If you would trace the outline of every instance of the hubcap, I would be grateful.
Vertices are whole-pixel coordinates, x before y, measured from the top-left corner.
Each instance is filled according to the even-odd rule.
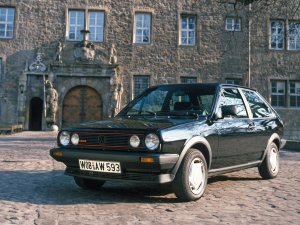
[[[272,148],[270,152],[270,162],[271,170],[274,174],[277,171],[278,167],[278,151],[274,148]]]
[[[190,190],[191,190],[193,194],[197,195],[200,194],[203,188],[205,182],[206,176],[205,171],[205,167],[202,160],[199,158],[194,158],[190,165],[189,172],[189,182]]]

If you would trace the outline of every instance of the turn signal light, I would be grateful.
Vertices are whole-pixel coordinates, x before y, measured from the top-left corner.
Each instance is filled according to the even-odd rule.
[[[61,157],[62,156],[62,152],[54,152],[53,155],[57,157]]]
[[[150,157],[141,157],[140,161],[142,162],[140,163],[154,163],[155,161],[155,159]]]

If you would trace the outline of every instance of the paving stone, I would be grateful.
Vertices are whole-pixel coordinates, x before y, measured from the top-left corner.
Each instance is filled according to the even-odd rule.
[[[64,165],[53,160],[49,155],[49,149],[55,146],[56,133],[48,132],[24,132],[8,136],[4,135],[0,137],[0,224],[19,224],[58,225],[81,224],[140,224],[144,225],[153,224],[298,224],[300,219],[300,152],[281,151],[281,170],[278,177],[272,180],[261,180],[256,168],[227,174],[209,179],[205,195],[198,201],[185,203],[179,202],[171,191],[156,185],[144,185],[114,182],[107,182],[100,191],[90,191],[82,190],[76,186],[72,178],[64,175]]]

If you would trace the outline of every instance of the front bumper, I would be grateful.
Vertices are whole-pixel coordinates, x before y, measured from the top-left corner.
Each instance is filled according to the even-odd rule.
[[[65,171],[65,175],[75,176],[93,179],[106,180],[123,180],[136,182],[159,183],[166,183],[170,182],[174,179],[175,175],[171,173],[171,172],[179,157],[179,154],[152,154],[132,152],[112,152],[82,149],[78,150],[72,149],[55,148],[50,150],[50,155],[56,160],[64,163],[67,167]],[[79,165],[79,159],[102,161],[107,161],[120,162],[121,166],[121,174],[107,173],[80,170]],[[148,163],[140,162],[142,157],[152,158],[154,162]]]

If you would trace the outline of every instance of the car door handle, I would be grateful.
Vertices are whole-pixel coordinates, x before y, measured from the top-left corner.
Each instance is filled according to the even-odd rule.
[[[248,124],[248,125],[239,126],[240,129],[252,129],[250,130],[255,129],[256,126],[252,124]]]
[[[257,127],[253,124],[249,124],[248,126],[249,127],[247,128],[252,130],[256,128]]]

